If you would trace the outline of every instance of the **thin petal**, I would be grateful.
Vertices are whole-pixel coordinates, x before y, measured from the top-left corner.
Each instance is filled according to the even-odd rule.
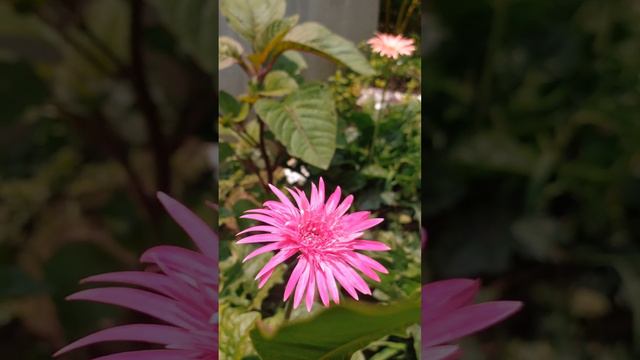
[[[265,265],[256,276],[256,279],[260,278],[266,273],[274,268],[281,263],[285,261],[290,257],[294,255],[298,251],[294,249],[284,249],[279,252],[265,264]]]
[[[54,354],[55,357],[79,348],[101,342],[120,341],[132,341],[143,342],[167,345],[178,344],[186,344],[192,341],[192,337],[188,331],[173,326],[150,324],[135,324],[129,325],[118,326],[99,331],[78,340],[66,346]]]
[[[309,281],[307,285],[306,300],[306,308],[308,312],[310,312],[314,301],[315,295],[316,284],[315,277],[315,269],[311,269],[312,272],[311,272],[309,277]]]
[[[195,243],[202,253],[211,258],[218,260],[218,251],[217,249],[218,237],[206,223],[183,205],[174,199],[162,192],[158,192],[157,197],[170,215],[189,236]]]
[[[289,297],[298,282],[303,271],[306,266],[306,260],[301,256],[294,269],[291,274],[286,286],[284,294],[283,301],[286,301]]]
[[[510,316],[519,310],[522,306],[522,302],[510,301],[496,301],[467,306],[456,310],[442,317],[438,317],[429,321],[423,328],[422,342],[426,346],[444,344],[482,330],[499,322]]]

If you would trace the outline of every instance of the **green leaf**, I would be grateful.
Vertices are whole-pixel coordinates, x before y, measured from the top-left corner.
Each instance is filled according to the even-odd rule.
[[[290,155],[298,157],[310,164],[323,169],[327,169],[334,154],[336,146],[337,118],[331,93],[324,85],[312,84],[300,88],[281,101],[266,99],[261,99],[254,104],[256,112],[267,124],[278,140],[285,145]]]
[[[239,102],[230,94],[224,91],[219,91],[219,111],[224,115],[236,115],[240,112],[241,106],[240,102]]]
[[[220,10],[232,29],[237,33],[254,43],[257,36],[265,30],[267,26],[275,21],[284,17],[286,5],[285,0],[221,0],[220,5]]]
[[[268,53],[278,42],[282,40],[287,33],[297,24],[299,18],[298,14],[284,19],[278,19],[269,24],[264,30],[257,35],[255,42],[255,49],[261,52]]]
[[[287,95],[298,89],[298,84],[288,73],[284,71],[279,70],[270,72],[265,78],[264,83],[264,89],[258,93],[264,96],[274,97],[278,97]]]
[[[200,0],[183,0],[179,1],[171,0],[157,0],[150,2],[157,11],[161,20],[174,35],[181,46],[183,51],[193,57],[196,62],[205,70],[212,74],[216,71],[214,61],[216,53],[215,34],[217,34],[218,14],[218,5],[216,1]]]
[[[308,66],[303,56],[299,52],[295,51],[286,51],[277,58],[273,68],[275,70],[281,70],[285,71],[291,75],[300,75],[301,71],[306,69]]]
[[[374,75],[375,72],[361,52],[356,47],[352,42],[332,32],[322,25],[314,22],[308,22],[297,26],[290,30],[283,40],[277,47],[277,54],[287,50],[296,50],[309,52],[346,66],[363,75]]]
[[[218,70],[224,69],[238,62],[243,52],[242,45],[235,40],[229,37],[221,36],[218,40],[218,46],[219,50],[218,55]]]
[[[293,322],[282,327],[274,334],[269,334],[259,327],[251,332],[251,336],[255,348],[264,360],[304,360],[327,359],[347,359],[355,352],[373,341],[395,332],[404,331],[407,327],[420,321],[420,301],[417,297],[393,305],[385,306],[351,302],[344,305],[333,307],[310,319],[297,322]]]

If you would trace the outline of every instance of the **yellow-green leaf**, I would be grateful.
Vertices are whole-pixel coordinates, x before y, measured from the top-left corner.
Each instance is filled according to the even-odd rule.
[[[298,83],[286,72],[281,70],[277,70],[271,72],[266,75],[264,82],[264,89],[258,93],[261,95],[271,97],[278,97],[287,95],[294,91],[298,88]]]
[[[286,5],[285,0],[221,0],[220,5],[220,10],[231,28],[236,32],[253,43],[258,35],[270,24],[274,21],[284,17]]]
[[[309,52],[346,66],[359,73],[365,75],[373,75],[375,72],[361,52],[356,47],[352,42],[332,32],[322,25],[314,22],[308,22],[296,26],[288,32],[282,41],[278,44],[275,52],[280,53],[287,50],[296,50]]]

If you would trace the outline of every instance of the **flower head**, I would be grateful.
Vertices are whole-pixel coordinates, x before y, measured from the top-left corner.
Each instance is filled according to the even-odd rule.
[[[383,56],[395,59],[402,55],[411,55],[415,50],[414,39],[406,38],[401,35],[395,35],[383,33],[375,33],[377,34],[366,42],[371,46],[373,51]]]
[[[242,218],[257,220],[265,224],[251,227],[241,231],[238,235],[250,232],[261,232],[239,240],[237,244],[269,243],[249,253],[244,262],[258,255],[272,251],[278,251],[256,275],[260,288],[265,284],[278,265],[295,256],[297,261],[285,287],[284,298],[285,302],[294,292],[294,308],[297,308],[304,297],[307,310],[310,311],[314,302],[316,288],[323,305],[328,306],[331,300],[339,304],[339,293],[336,281],[354,298],[358,300],[358,292],[369,295],[371,291],[365,281],[354,269],[358,270],[375,281],[381,281],[376,272],[387,273],[386,267],[356,250],[386,251],[390,248],[382,242],[361,239],[364,231],[384,221],[380,218],[370,218],[367,210],[346,214],[355,198],[351,194],[341,201],[341,190],[338,186],[325,202],[325,185],[322,177],[317,187],[313,182],[310,199],[299,189],[287,189],[295,204],[282,192],[272,185],[268,185],[279,201],[266,201],[263,208],[248,210]]]
[[[84,300],[115,305],[131,309],[151,316],[164,322],[166,324],[135,324],[118,326],[102,330],[73,342],[57,352],[55,356],[95,343],[115,341],[129,341],[144,342],[164,345],[164,349],[133,351],[104,356],[94,360],[124,360],[131,359],[146,360],[173,359],[218,360],[217,308],[217,260],[218,256],[217,245],[218,237],[201,219],[175,200],[163,193],[158,193],[158,198],[171,216],[194,241],[199,251],[194,251],[174,246],[159,246],[148,249],[141,257],[141,262],[151,264],[146,271],[130,271],[101,274],[84,279],[81,283],[115,283],[131,285],[142,288],[116,287],[98,288],[81,291],[68,297],[67,300]]]

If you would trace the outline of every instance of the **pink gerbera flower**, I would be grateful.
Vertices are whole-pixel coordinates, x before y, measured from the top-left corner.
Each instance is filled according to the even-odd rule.
[[[477,304],[472,304],[479,289],[479,282],[475,280],[463,279],[452,279],[430,283],[423,286],[422,291],[422,358],[432,360],[457,360],[461,354],[459,347],[451,342],[491,326],[514,314],[522,307],[522,303],[517,301],[496,301]],[[424,248],[427,241],[426,231],[422,228],[422,243]]]
[[[118,283],[132,285],[143,289],[120,287],[97,288],[81,291],[68,297],[67,300],[85,300],[121,306],[146,314],[163,321],[166,324],[137,324],[117,326],[100,331],[80,339],[58,351],[54,356],[58,356],[69,351],[95,343],[114,341],[138,341],[164,345],[164,349],[133,351],[99,357],[93,360],[176,360],[181,359],[204,360],[218,360],[217,299],[217,236],[201,219],[175,200],[163,193],[158,193],[158,198],[171,216],[193,240],[198,248],[198,252],[175,246],[157,246],[146,251],[141,257],[141,262],[150,264],[146,272],[132,271],[110,273],[93,276],[83,280],[82,283]]]
[[[361,239],[364,231],[384,221],[380,218],[369,218],[370,212],[362,211],[346,214],[355,198],[350,194],[340,203],[341,190],[338,186],[325,202],[325,184],[321,177],[318,188],[313,184],[309,200],[301,189],[287,189],[295,202],[295,206],[279,189],[269,185],[279,201],[266,201],[262,209],[249,210],[241,217],[256,220],[266,224],[254,226],[242,231],[238,235],[250,232],[262,232],[239,240],[237,244],[270,243],[255,250],[244,259],[244,262],[258,255],[272,251],[278,251],[256,275],[260,288],[265,284],[277,266],[297,254],[297,262],[285,287],[284,298],[285,302],[294,292],[294,308],[298,307],[304,296],[307,310],[310,311],[314,302],[316,288],[323,305],[328,306],[331,299],[339,304],[339,293],[336,281],[357,301],[359,292],[370,295],[371,291],[365,281],[354,269],[358,270],[368,277],[376,281],[381,281],[376,271],[387,274],[387,270],[382,264],[356,250],[385,251],[391,249],[382,242]]]
[[[411,55],[415,50],[414,39],[406,38],[401,35],[395,35],[383,33],[377,33],[374,37],[368,40],[367,43],[371,46],[373,51],[383,56],[395,59],[402,55]]]

